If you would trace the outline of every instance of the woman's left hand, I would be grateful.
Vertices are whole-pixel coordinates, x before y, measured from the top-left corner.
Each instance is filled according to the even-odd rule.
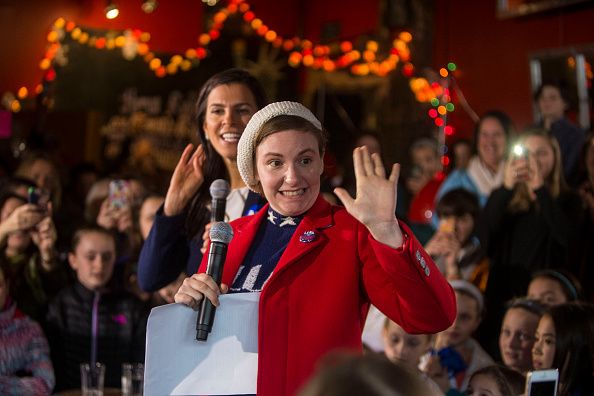
[[[386,179],[386,173],[379,154],[370,155],[366,146],[354,149],[353,156],[356,180],[356,197],[354,200],[343,187],[333,190],[342,202],[349,213],[366,226],[374,238],[378,241],[395,248],[403,246],[403,236],[395,215],[396,203],[397,196],[396,191],[400,170],[399,164],[394,164],[390,176]]]

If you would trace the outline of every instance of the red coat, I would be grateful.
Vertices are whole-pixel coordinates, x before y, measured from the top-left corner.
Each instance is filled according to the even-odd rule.
[[[314,205],[302,219],[274,271],[262,290],[259,305],[259,350],[257,387],[259,395],[293,395],[309,378],[321,357],[336,349],[362,350],[361,335],[370,302],[410,333],[434,333],[446,329],[453,322],[456,312],[455,295],[429,256],[405,225],[400,225],[407,237],[404,249],[395,249],[374,240],[366,228],[341,207],[331,206],[319,196]],[[234,236],[229,246],[222,283],[231,284],[253,240],[261,222],[266,220],[267,205],[254,215],[232,221]],[[306,231],[313,231],[315,236],[312,241],[302,237]],[[206,268],[206,254],[198,272],[204,272]]]

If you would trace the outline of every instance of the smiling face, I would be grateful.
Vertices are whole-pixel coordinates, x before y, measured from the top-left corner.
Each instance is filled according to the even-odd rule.
[[[532,348],[534,344],[534,336],[539,320],[539,316],[522,308],[510,308],[506,313],[503,321],[499,339],[499,345],[503,362],[508,367],[517,371],[524,373],[532,368]]]
[[[487,165],[493,169],[497,169],[504,156],[506,143],[506,136],[504,128],[496,118],[488,117],[481,122],[477,138],[477,148],[479,156]]]
[[[551,174],[555,165],[555,156],[554,151],[548,139],[542,136],[530,135],[524,141],[524,145],[531,155],[535,158],[538,167],[544,179],[548,178]]]
[[[533,368],[537,370],[552,368],[552,365],[555,354],[556,346],[556,333],[554,324],[551,317],[548,315],[544,315],[540,320],[535,335],[535,342],[532,351]]]
[[[318,141],[313,133],[294,130],[286,130],[271,134],[263,139],[256,149],[256,180],[260,182],[262,190],[271,207],[276,211],[285,216],[296,216],[302,214],[312,207],[320,191],[320,177],[323,171],[323,158],[320,153]]]
[[[89,290],[98,290],[107,284],[112,275],[116,257],[115,244],[114,239],[104,233],[95,231],[83,231],[78,243],[73,253],[69,253],[69,262],[72,268],[76,271],[76,275],[79,282]]]
[[[394,362],[400,362],[405,364],[412,368],[416,368],[418,366],[421,356],[428,352],[431,346],[431,336],[424,334],[411,334],[407,333],[399,325],[392,321],[389,321],[387,326],[383,328],[384,351],[387,358]]]
[[[237,156],[237,146],[239,139],[252,115],[257,111],[257,107],[255,99],[249,88],[242,84],[234,83],[220,85],[214,88],[208,96],[203,126],[206,137],[210,142],[214,148],[224,159],[231,160],[235,160]]]

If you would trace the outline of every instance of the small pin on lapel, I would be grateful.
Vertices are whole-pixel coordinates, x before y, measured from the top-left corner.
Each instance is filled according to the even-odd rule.
[[[309,243],[314,241],[317,237],[317,236],[314,231],[306,231],[299,237],[299,241],[303,243]]]

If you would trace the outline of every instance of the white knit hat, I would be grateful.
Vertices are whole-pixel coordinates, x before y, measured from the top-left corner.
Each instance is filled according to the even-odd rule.
[[[248,187],[253,190],[258,184],[255,178],[253,163],[254,165],[256,136],[262,127],[264,123],[275,117],[282,115],[290,115],[300,117],[308,121],[322,131],[322,125],[312,112],[300,103],[288,101],[282,101],[269,104],[254,114],[249,121],[242,134],[238,144],[237,155],[237,165],[242,178]]]

